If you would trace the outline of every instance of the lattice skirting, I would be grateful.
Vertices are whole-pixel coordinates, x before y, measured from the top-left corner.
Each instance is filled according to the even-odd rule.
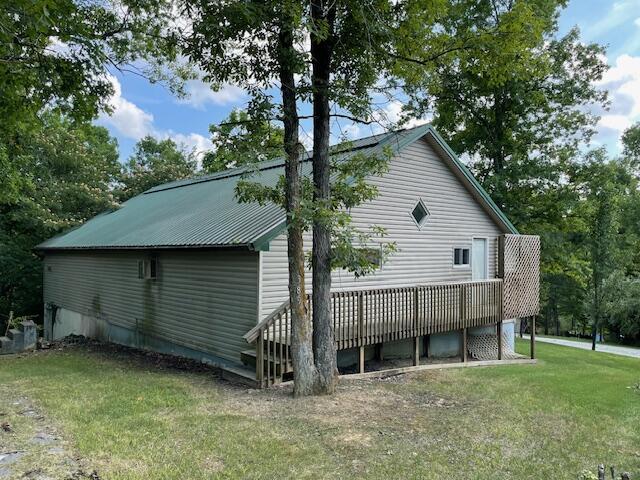
[[[469,335],[467,343],[467,349],[472,358],[478,360],[494,360],[498,359],[498,339],[497,334],[481,334],[477,335]],[[513,351],[509,344],[508,334],[503,331],[502,340],[502,359],[512,359],[521,358],[521,356]]]

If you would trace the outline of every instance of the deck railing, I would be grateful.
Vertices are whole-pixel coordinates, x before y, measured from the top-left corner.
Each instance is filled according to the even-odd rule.
[[[411,287],[332,292],[332,318],[336,349],[341,350],[424,336],[434,333],[466,329],[472,327],[500,323],[503,319],[503,283],[501,279],[480,281],[423,285]],[[288,300],[244,336],[248,343],[256,342],[256,378],[261,385],[270,385],[280,380],[282,376],[291,371],[290,347],[291,341],[291,312]]]

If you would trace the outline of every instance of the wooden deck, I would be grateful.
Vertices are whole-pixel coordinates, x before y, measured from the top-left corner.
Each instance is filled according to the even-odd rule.
[[[502,279],[482,281],[423,285],[414,287],[333,292],[331,296],[333,329],[337,350],[360,348],[361,365],[364,363],[364,347],[405,339],[414,339],[415,352],[419,350],[418,339],[428,334],[457,330],[465,331],[471,327],[500,324],[503,320],[502,299]],[[290,347],[291,339],[291,314],[289,302],[285,303],[244,336],[247,341],[256,344],[255,362],[256,368],[256,379],[267,386],[280,382],[285,375],[291,371]],[[414,365],[418,360],[418,353],[414,353]]]
[[[399,288],[386,288],[331,292],[333,332],[337,350],[359,348],[359,370],[364,372],[364,347],[413,338],[413,365],[419,364],[420,339],[431,334],[453,331],[461,331],[462,359],[466,361],[467,329],[487,325],[497,325],[497,359],[502,360],[502,323],[506,318],[534,317],[539,311],[539,261],[540,241],[537,236],[508,234],[500,237],[498,259],[499,278],[491,280],[421,285]],[[247,342],[255,345],[255,355],[248,351],[242,354],[255,359],[256,379],[259,385],[266,386],[281,382],[284,376],[291,373],[290,345],[291,341],[291,312],[288,300],[244,336]],[[532,358],[534,348],[532,340]]]

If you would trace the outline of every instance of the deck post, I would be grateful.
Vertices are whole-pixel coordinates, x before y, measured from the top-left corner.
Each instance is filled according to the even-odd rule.
[[[359,359],[358,363],[359,367],[359,373],[364,373],[365,371],[365,347],[360,345],[359,350]]]
[[[264,337],[263,339],[264,334],[261,329],[257,340],[256,347],[257,350],[256,355],[256,379],[260,385],[260,389],[264,387]]]
[[[498,360],[502,360],[502,352],[503,348],[502,341],[502,321],[499,321],[497,325],[497,333],[498,353]]]
[[[364,320],[363,291],[359,291],[357,294],[357,307],[358,329],[358,342],[364,342]]]
[[[429,358],[429,343],[430,335],[428,334],[423,336],[423,342],[424,356],[427,358]]]
[[[468,361],[467,350],[467,328],[463,328],[461,332],[462,362],[466,362]]]
[[[530,349],[531,359],[535,359],[535,330],[536,324],[535,320],[536,320],[535,316],[531,316],[531,324],[530,345]]]
[[[420,349],[420,344],[419,337],[413,337],[413,356],[412,354],[413,360],[413,365],[418,367],[419,363]]]

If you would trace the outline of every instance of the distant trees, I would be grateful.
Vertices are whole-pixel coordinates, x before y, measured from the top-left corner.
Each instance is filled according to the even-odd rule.
[[[79,121],[89,121],[108,106],[113,87],[107,75],[107,68],[132,70],[155,79],[165,79],[167,70],[159,67],[159,63],[172,64],[176,57],[176,35],[164,35],[167,25],[173,18],[164,1],[148,1],[144,6],[137,0],[106,1],[44,0],[14,0],[4,3],[0,16],[0,113],[0,168],[0,202],[8,203],[14,200],[23,181],[19,173],[21,156],[13,147],[19,147],[17,135],[29,135],[38,128],[43,110],[54,108],[69,118]],[[185,78],[188,74],[185,69],[175,68],[171,78]],[[144,60],[133,65],[136,60]]]
[[[211,125],[210,130],[213,146],[212,150],[205,153],[202,162],[203,170],[208,173],[212,173],[230,168],[254,164],[258,162],[269,160],[284,156],[284,131],[282,127],[268,120],[253,120],[246,110],[234,109],[227,118],[220,123]]]
[[[195,176],[197,167],[197,160],[193,151],[188,151],[185,147],[177,145],[172,139],[159,140],[151,136],[146,136],[137,142],[132,155],[123,166],[121,174],[117,178],[117,185],[114,192],[121,203],[157,185]]]
[[[542,320],[546,333],[586,328],[594,334],[608,327],[616,333],[622,332],[623,324],[628,338],[637,334],[630,326],[636,317],[634,303],[624,290],[635,291],[640,271],[638,259],[640,219],[638,195],[638,179],[640,156],[640,124],[629,128],[623,135],[623,152],[619,158],[611,158],[604,150],[587,151],[598,119],[590,107],[607,106],[607,93],[596,86],[607,67],[602,46],[582,41],[578,29],[572,29],[562,37],[558,32],[558,17],[565,0],[485,1],[461,0],[444,4],[434,17],[439,29],[423,32],[443,45],[443,55],[437,55],[409,36],[397,53],[406,62],[397,64],[396,71],[405,81],[405,90],[411,100],[405,111],[413,115],[434,112],[433,122],[455,151],[466,156],[475,175],[521,232],[539,234],[542,238],[541,292]],[[629,308],[627,320],[622,322],[622,308]]]
[[[46,112],[41,116],[39,126],[28,133],[17,135],[11,151],[20,160],[12,165],[21,179],[11,203],[0,203],[0,301],[0,312],[5,315],[12,310],[17,314],[39,314],[41,306],[42,265],[38,257],[32,250],[37,244],[67,228],[77,225],[103,211],[117,207],[117,202],[113,194],[112,185],[120,171],[117,142],[105,128],[81,122],[76,122],[56,112]]]

